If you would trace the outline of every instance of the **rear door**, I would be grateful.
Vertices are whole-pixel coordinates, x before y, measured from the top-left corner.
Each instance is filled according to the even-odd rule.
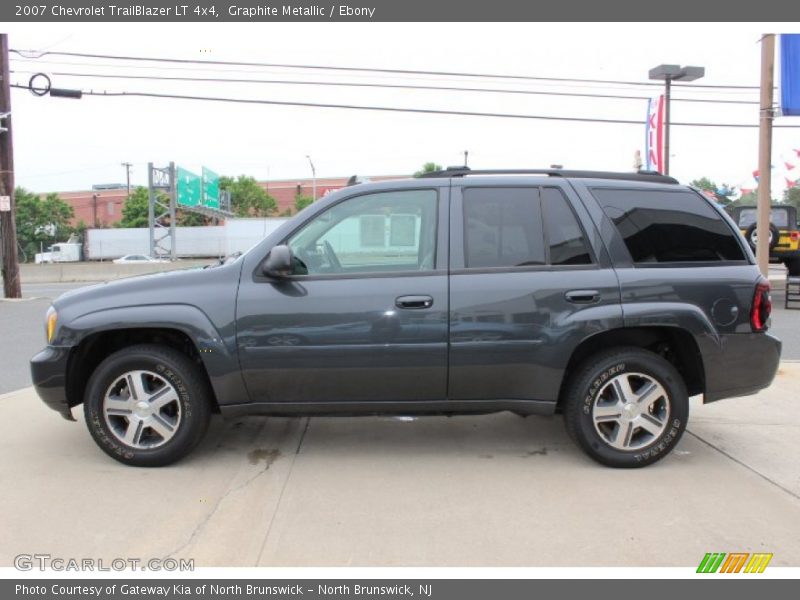
[[[582,204],[567,182],[546,180],[539,184],[526,185],[506,178],[499,183],[484,178],[478,181],[467,179],[453,184],[451,211],[451,282],[449,399],[455,400],[499,399],[556,401],[565,367],[573,349],[590,334],[622,324],[618,282],[606,252]]]

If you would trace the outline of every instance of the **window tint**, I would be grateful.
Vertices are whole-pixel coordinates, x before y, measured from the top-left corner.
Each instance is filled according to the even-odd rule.
[[[695,192],[682,191],[594,189],[592,193],[618,228],[635,263],[647,263],[745,260],[744,254],[733,231],[715,210]]]
[[[437,194],[434,190],[411,190],[369,194],[349,199],[334,206],[316,217],[291,237],[288,241],[296,260],[295,274],[308,274],[363,273],[414,270],[430,270],[434,268],[436,228]]]
[[[465,188],[463,194],[465,237],[465,266],[469,268],[494,267],[508,267],[541,264],[546,263],[543,239],[541,213],[538,188]]]
[[[776,227],[783,228],[789,227],[789,210],[784,208],[773,208],[770,212],[770,220]],[[742,229],[746,229],[756,222],[757,218],[757,208],[745,208],[740,210],[739,217],[739,225]]]
[[[558,188],[542,188],[542,197],[545,233],[549,246],[549,263],[555,265],[590,264],[592,261],[585,238],[576,218],[563,193]]]

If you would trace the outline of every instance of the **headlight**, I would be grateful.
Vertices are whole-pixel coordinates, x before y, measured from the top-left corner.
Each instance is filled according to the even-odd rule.
[[[46,329],[47,343],[50,344],[54,338],[56,328],[57,320],[57,313],[55,309],[51,306],[48,310],[46,314]]]

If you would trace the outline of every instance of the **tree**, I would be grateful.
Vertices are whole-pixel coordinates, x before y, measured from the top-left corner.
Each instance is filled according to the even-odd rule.
[[[756,205],[757,201],[757,191],[749,191],[749,192],[742,194],[740,198],[733,203],[738,206],[752,206]]]
[[[720,185],[718,185],[707,177],[702,177],[702,178],[691,181],[690,184],[691,185],[705,191],[709,192],[717,202],[724,205],[728,205],[733,202],[732,197],[736,191],[732,187],[724,183]]]
[[[134,228],[149,227],[149,219],[148,215],[149,201],[149,194],[147,188],[141,187],[136,187],[134,191],[126,200],[122,209],[122,218],[116,226],[126,228]]]
[[[149,227],[149,193],[146,187],[137,187],[125,202],[122,211],[122,220],[115,226],[125,228],[136,228]],[[201,226],[206,225],[208,220],[204,215],[177,207],[176,212],[176,226]],[[167,205],[169,201],[167,195],[158,190],[160,201]]]
[[[19,187],[15,190],[16,208],[15,218],[18,240],[25,254],[30,257],[40,250],[40,246],[48,246],[56,242],[67,239],[73,231],[69,224],[74,215],[73,208],[54,193],[49,194],[43,199],[38,195]]]
[[[783,202],[794,206],[798,209],[800,209],[800,187],[796,186],[787,188],[784,192],[783,198]]]
[[[418,178],[425,174],[433,172],[442,170],[443,168],[442,166],[434,162],[426,162],[423,166],[421,170],[415,172],[413,177]]]
[[[231,197],[231,208],[234,213],[242,217],[267,217],[277,211],[277,201],[260,186],[252,176],[239,175],[236,179],[225,176],[219,178],[219,186],[221,190],[229,190]]]
[[[297,213],[313,203],[313,198],[309,196],[299,194],[295,196],[295,209]]]

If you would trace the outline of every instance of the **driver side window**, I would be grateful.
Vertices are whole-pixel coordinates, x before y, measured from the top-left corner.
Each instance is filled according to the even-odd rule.
[[[408,190],[368,194],[348,199],[319,214],[287,241],[295,258],[295,275],[348,274],[402,271],[426,271],[434,269],[436,237],[437,193],[433,190]]]

